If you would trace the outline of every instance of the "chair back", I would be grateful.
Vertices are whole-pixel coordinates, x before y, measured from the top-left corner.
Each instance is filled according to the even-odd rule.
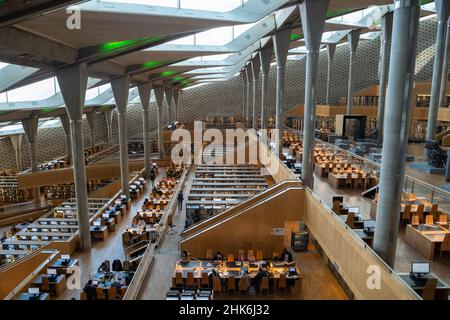
[[[45,292],[50,290],[48,278],[44,276],[42,276],[42,291]]]
[[[332,211],[336,213],[337,214],[341,213],[340,212],[340,208],[341,204],[340,201],[334,201],[333,204]]]
[[[115,298],[118,294],[117,295],[117,291],[116,287],[111,286],[107,291],[108,300],[115,300]]]
[[[269,277],[262,277],[261,284],[261,291],[264,290],[269,290]]]
[[[419,204],[417,207],[417,209],[416,214],[420,217],[424,216],[423,215],[424,210],[424,206],[423,204]]]
[[[430,214],[428,215],[426,215],[425,220],[425,224],[430,225],[434,224],[434,216]]]
[[[348,212],[347,216],[346,223],[350,228],[353,228],[354,226],[355,216],[354,212]]]
[[[235,291],[236,287],[236,281],[235,277],[232,276],[227,279],[227,291]]]
[[[186,282],[187,287],[191,288],[195,286],[194,280],[194,276],[193,272],[188,272],[187,275],[187,284]]]
[[[126,260],[123,263],[123,271],[130,271],[131,267],[131,265],[130,261]]]
[[[103,299],[105,299],[104,290],[102,288],[96,287],[96,292],[97,298],[98,300]]]
[[[419,215],[415,214],[412,215],[411,224],[414,225],[419,225],[420,223],[419,219]]]
[[[411,206],[410,204],[406,204],[403,211],[402,216],[402,220],[406,220],[410,221],[411,217]]]
[[[281,274],[279,279],[278,280],[278,289],[286,289],[287,285],[286,275],[282,274]]]
[[[167,222],[167,223],[169,226],[173,225],[173,216],[172,215],[168,215]]]
[[[213,291],[216,292],[220,292],[222,291],[222,287],[221,278],[216,276],[216,277],[213,278]]]
[[[438,217],[438,205],[436,204],[432,204],[431,211],[430,210],[430,215],[432,215],[434,219],[437,219]]]
[[[426,280],[425,286],[421,294],[422,299],[425,300],[434,300],[436,287],[437,287],[437,279],[435,278],[430,278]]]
[[[213,253],[212,249],[207,249],[206,254],[206,260],[212,260],[214,256],[213,257]]]
[[[227,262],[234,262],[235,261],[234,256],[233,254],[228,254],[227,258]]]
[[[86,293],[82,291],[81,293],[80,291],[80,300],[87,300],[87,293]]]
[[[201,285],[204,286],[209,287],[209,281],[208,274],[204,272],[203,271],[201,281]]]
[[[263,259],[263,251],[261,250],[257,250],[257,253],[256,258],[258,261],[262,261]]]
[[[278,252],[273,252],[272,255],[272,259],[279,258],[280,256]]]
[[[446,214],[440,214],[439,217],[439,223],[444,224],[446,224],[448,220],[447,220],[448,218]]]
[[[183,286],[183,277],[181,272],[176,272],[175,281],[175,282],[177,286],[179,285]]]

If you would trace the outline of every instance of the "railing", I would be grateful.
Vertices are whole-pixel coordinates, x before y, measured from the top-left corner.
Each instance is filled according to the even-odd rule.
[[[419,300],[421,299],[414,290],[405,283],[369,246],[328,207],[324,204],[326,203],[309,189],[305,189],[306,193],[305,200],[305,221],[309,230],[329,259],[331,263],[343,278],[346,283],[354,294],[355,299],[396,299]],[[376,274],[377,281],[370,281],[369,276]]]

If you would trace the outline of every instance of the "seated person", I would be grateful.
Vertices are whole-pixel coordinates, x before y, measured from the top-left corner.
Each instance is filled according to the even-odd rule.
[[[213,258],[214,261],[224,261],[225,259],[224,255],[223,255],[219,250]]]
[[[109,269],[106,263],[107,262],[102,262],[102,263],[97,270],[98,273],[101,273],[109,271]]]
[[[190,255],[188,251],[186,250],[185,249],[182,253],[182,257],[181,261],[184,262],[189,262],[190,260]]]
[[[143,208],[144,206],[147,210],[148,209],[151,203],[148,198],[145,198],[143,205]]]
[[[281,256],[281,261],[287,262],[291,262],[293,261],[292,254],[285,248],[282,253]]]
[[[237,260],[240,261],[246,261],[246,257],[243,251],[241,251],[238,253],[238,257]]]
[[[87,300],[95,300],[97,299],[96,294],[96,289],[93,284],[92,280],[89,280],[85,286],[83,290],[86,294],[87,296]]]
[[[254,287],[258,290],[260,289],[261,282],[263,277],[267,277],[268,275],[268,273],[260,267],[258,272],[256,276],[254,277],[253,282]]]

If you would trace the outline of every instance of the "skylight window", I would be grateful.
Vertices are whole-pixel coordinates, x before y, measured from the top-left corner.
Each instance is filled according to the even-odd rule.
[[[233,10],[242,5],[241,0],[216,0],[212,1],[198,0],[180,0],[180,4],[182,9],[188,9],[201,10],[221,12],[228,12]]]
[[[233,40],[233,27],[220,27],[218,28],[213,28],[213,29],[196,34],[196,45],[216,45],[218,46],[227,44]]]
[[[53,77],[48,79],[40,81],[9,91],[8,92],[8,102],[30,101],[34,101],[46,99],[56,94],[60,91],[58,82],[55,77]]]
[[[137,4],[153,6],[170,7],[177,8],[178,6],[178,1],[176,0],[100,0],[103,2],[111,2],[120,3]]]
[[[111,88],[111,86],[108,82],[108,84],[103,85],[92,88],[87,90],[86,92],[86,96],[85,101],[90,100],[95,98],[105,91]]]

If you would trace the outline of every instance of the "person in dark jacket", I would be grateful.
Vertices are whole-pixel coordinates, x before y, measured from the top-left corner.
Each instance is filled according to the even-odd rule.
[[[86,294],[87,296],[87,300],[96,300],[96,289],[94,285],[93,284],[92,280],[89,280],[85,286],[83,290]]]
[[[292,254],[285,248],[282,253],[281,256],[281,260],[285,262],[292,262],[293,260]]]

